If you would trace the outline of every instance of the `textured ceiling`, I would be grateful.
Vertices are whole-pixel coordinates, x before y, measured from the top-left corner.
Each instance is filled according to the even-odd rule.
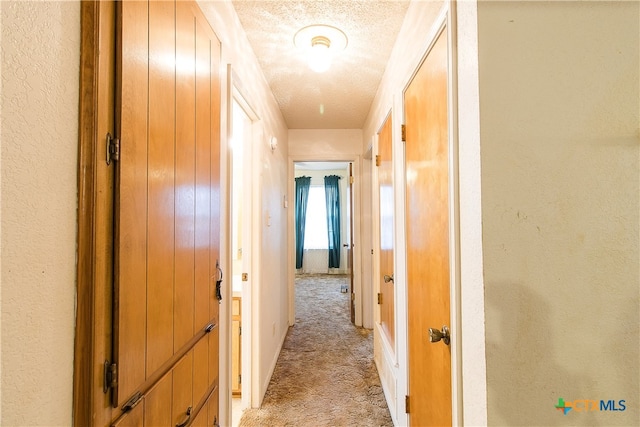
[[[408,7],[409,1],[356,1],[352,0],[304,1],[255,1],[233,0],[233,4],[287,124],[290,129],[331,129],[362,128]],[[293,37],[299,29],[313,24],[325,24],[339,28],[347,35],[348,43],[346,49],[335,54],[331,68],[322,74],[309,70],[304,52],[294,46]]]

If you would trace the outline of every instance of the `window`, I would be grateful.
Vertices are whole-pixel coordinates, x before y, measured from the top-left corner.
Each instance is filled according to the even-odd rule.
[[[304,249],[328,249],[328,242],[325,195],[324,186],[318,185],[311,185],[309,189],[308,201],[306,213],[305,232]]]

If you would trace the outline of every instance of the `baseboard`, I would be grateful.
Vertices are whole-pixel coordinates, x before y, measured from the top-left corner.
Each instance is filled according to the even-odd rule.
[[[261,406],[266,392],[274,371],[281,352],[283,347],[284,342],[287,336],[288,328],[286,328],[281,338],[277,353],[275,351],[275,356],[272,361],[264,384],[262,384],[260,392],[260,399],[259,406]]]
[[[388,342],[385,339],[384,333],[378,322],[374,327],[374,338],[377,342],[378,357],[374,357],[375,366],[376,366],[381,383],[382,388],[390,413],[394,425],[399,425],[398,421],[397,404],[397,373],[395,368],[395,361],[391,356]],[[374,348],[374,353],[376,352],[376,348]]]

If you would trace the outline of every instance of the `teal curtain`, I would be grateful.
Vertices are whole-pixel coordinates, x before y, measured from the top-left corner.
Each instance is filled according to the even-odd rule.
[[[341,220],[339,186],[339,178],[341,177],[334,175],[324,177],[325,194],[327,217],[328,241],[328,268],[340,268],[340,246],[341,238],[340,231],[341,229],[340,224]]]
[[[302,177],[295,178],[295,225],[296,247],[296,269],[302,268],[305,231],[306,213],[311,177],[302,176]]]

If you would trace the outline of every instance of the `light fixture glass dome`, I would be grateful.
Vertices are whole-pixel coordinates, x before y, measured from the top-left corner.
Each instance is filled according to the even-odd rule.
[[[311,42],[311,48],[308,53],[308,63],[310,68],[314,71],[320,73],[324,72],[330,67],[332,58],[330,47],[331,44],[328,38],[321,36],[315,36]]]
[[[314,24],[301,29],[294,35],[294,42],[295,46],[305,51],[309,67],[314,71],[320,73],[326,71],[331,65],[334,53],[345,49],[348,43],[346,35],[339,29],[328,25]]]

